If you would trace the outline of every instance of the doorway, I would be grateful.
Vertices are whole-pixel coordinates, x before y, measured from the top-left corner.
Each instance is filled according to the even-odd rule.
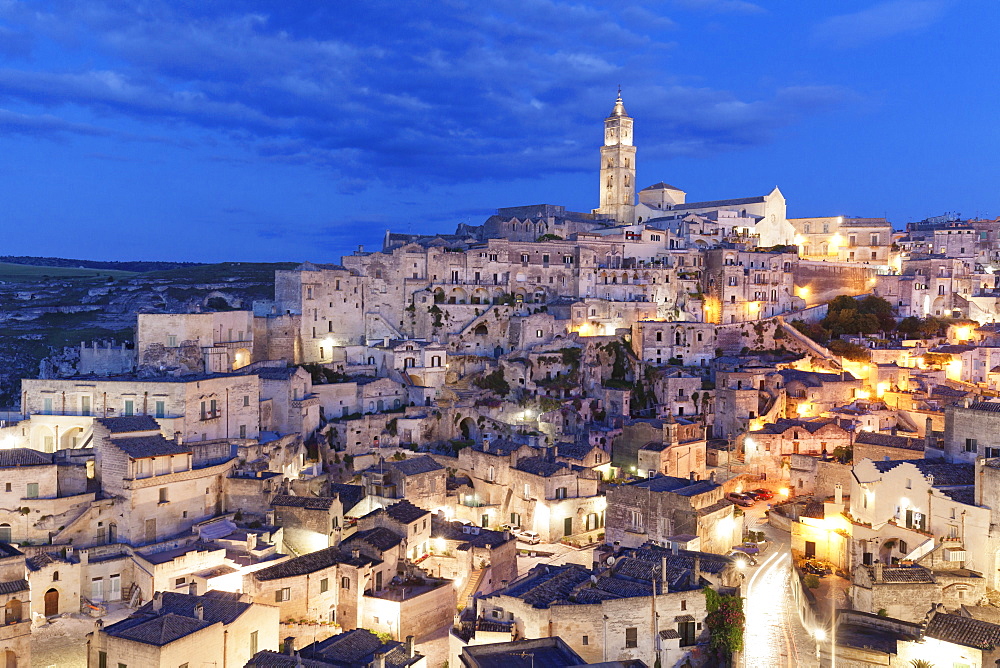
[[[49,617],[54,616],[59,614],[59,592],[54,587],[44,593],[44,616]]]
[[[805,558],[811,559],[816,557],[816,543],[813,541],[805,541]]]

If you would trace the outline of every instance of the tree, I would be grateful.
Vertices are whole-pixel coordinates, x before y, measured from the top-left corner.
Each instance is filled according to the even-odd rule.
[[[736,596],[723,596],[707,585],[702,591],[706,598],[706,623],[710,632],[710,649],[715,653],[717,658],[728,662],[731,658],[733,653],[743,649],[743,637],[745,620],[742,597]]]

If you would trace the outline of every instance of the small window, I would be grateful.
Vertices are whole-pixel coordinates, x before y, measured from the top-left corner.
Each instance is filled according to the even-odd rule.
[[[586,646],[589,645],[589,636],[583,634],[582,639],[582,645]]]
[[[346,576],[341,578],[341,588],[344,589],[350,589],[350,579]]]
[[[323,593],[327,592],[329,589],[329,578],[324,578],[320,580],[320,592]]]
[[[637,648],[637,627],[630,627],[626,628],[625,635],[625,648]]]
[[[26,498],[31,499],[38,498],[39,494],[39,483],[28,483],[26,487]]]
[[[275,602],[286,602],[290,600],[290,587],[280,589],[276,590],[275,595]]]

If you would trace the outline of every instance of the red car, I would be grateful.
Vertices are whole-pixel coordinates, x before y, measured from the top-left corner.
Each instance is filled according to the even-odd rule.
[[[748,494],[759,500],[769,500],[774,497],[774,493],[768,489],[761,488],[757,489],[751,490]]]

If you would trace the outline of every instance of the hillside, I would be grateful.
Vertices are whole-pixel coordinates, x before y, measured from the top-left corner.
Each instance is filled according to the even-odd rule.
[[[274,270],[296,267],[298,263],[227,263],[173,267],[140,273],[123,270],[0,263],[0,407],[13,406],[19,395],[21,378],[38,376],[41,360],[68,347],[78,347],[81,341],[108,340],[120,343],[133,341],[137,312],[189,312],[251,308],[254,301],[274,299]]]
[[[29,256],[0,256],[0,263],[5,263],[28,266],[79,269],[110,270],[128,272],[145,272],[197,266],[202,263],[159,261],[101,261]]]

